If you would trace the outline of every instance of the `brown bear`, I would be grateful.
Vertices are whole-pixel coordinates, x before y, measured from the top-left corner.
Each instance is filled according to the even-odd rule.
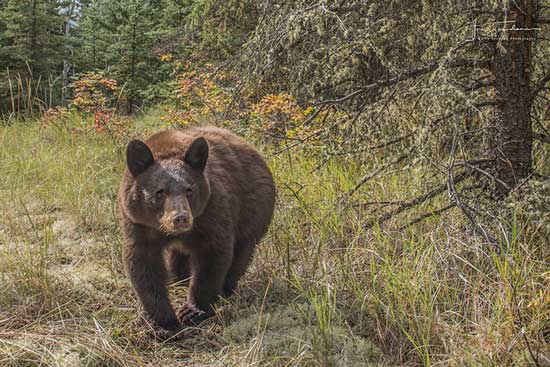
[[[194,325],[213,315],[213,305],[220,295],[230,296],[250,263],[256,245],[267,231],[272,218],[275,200],[275,189],[272,175],[260,154],[242,138],[224,129],[213,127],[198,127],[180,130],[168,130],[156,134],[144,142],[135,139],[128,144],[126,154],[127,168],[123,175],[118,195],[118,203],[124,240],[123,259],[126,271],[147,315],[156,323],[159,336],[168,337],[183,326]],[[175,313],[168,296],[167,285],[171,276],[179,280],[190,279],[187,303]]]

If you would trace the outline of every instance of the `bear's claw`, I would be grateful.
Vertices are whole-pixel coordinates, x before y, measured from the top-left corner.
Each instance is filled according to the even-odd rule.
[[[177,312],[177,317],[182,326],[195,326],[212,315],[214,313],[204,311],[195,306],[190,304],[186,304]]]
[[[154,328],[154,336],[160,340],[165,340],[170,339],[176,337],[176,340],[178,334],[181,330],[181,328],[172,329],[168,329],[158,326]]]

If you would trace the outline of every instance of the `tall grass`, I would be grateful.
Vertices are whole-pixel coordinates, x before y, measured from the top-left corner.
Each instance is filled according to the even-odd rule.
[[[116,225],[115,196],[124,161],[120,147],[105,135],[77,132],[69,126],[44,129],[29,123],[4,128],[0,133],[0,208],[4,214],[0,224],[0,365],[117,366],[155,365],[312,366],[365,366],[412,365],[435,366],[523,366],[549,363],[548,346],[550,283],[548,244],[539,239],[532,223],[513,214],[507,224],[503,222],[499,254],[484,246],[458,212],[453,210],[400,230],[410,219],[442,203],[428,203],[406,215],[369,228],[370,208],[335,205],[343,193],[352,189],[369,163],[360,170],[344,161],[332,160],[317,169],[319,161],[299,150],[268,158],[278,189],[278,202],[273,224],[236,296],[219,303],[217,317],[195,330],[188,330],[180,341],[162,342],[153,339],[120,264],[120,237]],[[415,196],[425,184],[420,167],[399,178],[389,175],[376,182],[367,183],[356,195],[357,202],[388,201]],[[132,137],[145,129],[154,131],[155,119],[147,115],[136,122]],[[186,290],[172,289],[174,301],[184,296]],[[267,157],[271,151],[269,145],[260,147]]]
[[[14,72],[7,69],[2,73],[0,73],[0,85],[3,90],[2,93],[7,95],[6,99],[8,103],[3,102],[0,105],[0,116],[7,121],[20,120],[24,118],[30,118],[38,116],[42,114],[54,105],[62,87],[60,79],[49,76],[46,80],[41,77],[35,78],[28,63],[26,72],[18,71]]]

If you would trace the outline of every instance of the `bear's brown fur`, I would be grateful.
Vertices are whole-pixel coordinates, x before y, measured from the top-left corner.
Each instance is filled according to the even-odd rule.
[[[213,305],[220,294],[230,295],[251,261],[255,246],[266,233],[274,211],[275,189],[271,173],[259,153],[241,138],[223,129],[212,127],[199,127],[182,130],[163,131],[143,142],[135,140],[129,143],[127,149],[127,168],[123,175],[118,195],[118,202],[124,239],[123,256],[125,268],[147,315],[157,324],[161,336],[169,336],[181,326],[196,324],[213,314]],[[190,277],[189,295],[186,304],[176,313],[172,307],[167,293],[168,273],[180,280]]]

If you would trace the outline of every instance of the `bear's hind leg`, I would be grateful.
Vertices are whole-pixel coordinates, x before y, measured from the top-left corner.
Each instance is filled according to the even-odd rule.
[[[225,279],[223,289],[223,293],[224,297],[228,297],[233,294],[238,283],[241,278],[245,273],[253,257],[255,246],[255,241],[243,241],[235,244],[235,252],[233,261]]]
[[[177,249],[171,249],[167,252],[166,257],[167,269],[169,270],[171,283],[176,283],[180,285],[187,283],[190,278],[189,256],[185,254]]]

